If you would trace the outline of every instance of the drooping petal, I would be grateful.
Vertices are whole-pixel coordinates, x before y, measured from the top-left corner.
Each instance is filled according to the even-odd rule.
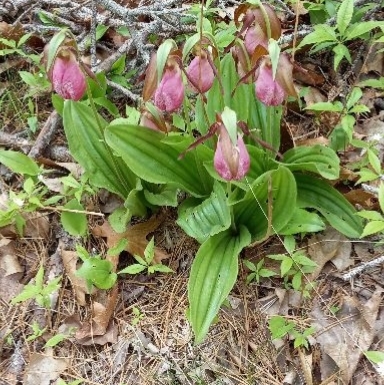
[[[276,80],[284,90],[286,94],[294,97],[298,97],[294,86],[293,79],[293,65],[288,55],[285,52],[280,54],[275,78]]]
[[[262,63],[258,70],[258,73],[255,84],[255,89],[257,98],[263,103],[268,106],[276,106],[282,104],[286,96],[284,90],[281,86],[276,79],[277,78],[273,79],[272,68],[266,64]]]
[[[58,55],[55,60],[52,71],[51,78],[54,90],[65,99],[80,100],[83,96],[86,90],[86,81],[85,76],[74,54],[71,53],[67,55]]]
[[[215,77],[214,72],[207,58],[202,56],[196,56],[191,62],[188,67],[186,71],[188,75],[188,77],[192,84],[193,88],[197,89],[200,92],[204,93],[208,91],[212,86]]]
[[[179,68],[175,66],[176,67],[170,68],[166,68],[162,78],[155,92],[154,99],[154,103],[160,110],[168,112],[173,112],[180,108],[183,102],[184,96],[184,87],[181,72]]]

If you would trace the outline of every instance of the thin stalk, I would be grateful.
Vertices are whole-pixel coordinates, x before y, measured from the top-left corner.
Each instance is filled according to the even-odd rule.
[[[231,223],[231,228],[235,234],[236,233],[237,233],[236,223],[235,222],[233,209],[233,205],[230,205],[229,207],[230,211]],[[227,194],[228,200],[232,193],[232,185],[230,181],[228,181],[227,184]]]

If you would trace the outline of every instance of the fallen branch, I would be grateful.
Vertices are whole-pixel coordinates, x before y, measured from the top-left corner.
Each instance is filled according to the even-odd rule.
[[[367,262],[365,262],[354,268],[347,273],[341,276],[342,279],[346,281],[351,279],[368,268],[372,267],[377,266],[384,262],[384,255]]]
[[[58,128],[59,127],[59,123],[61,119],[59,115],[55,110],[50,115],[45,123],[28,155],[34,159],[40,156],[43,152],[48,146],[55,135]]]

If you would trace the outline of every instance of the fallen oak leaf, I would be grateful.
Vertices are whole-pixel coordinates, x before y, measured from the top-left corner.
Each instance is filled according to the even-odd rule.
[[[100,237],[106,238],[108,248],[113,248],[123,239],[127,239],[128,241],[125,251],[131,253],[129,254],[142,256],[144,255],[144,251],[148,244],[147,235],[155,230],[162,222],[162,217],[152,217],[147,221],[129,227],[125,233],[119,233],[115,232],[106,220],[101,226],[96,226],[92,231],[93,235]],[[164,259],[168,259],[169,255],[156,246],[154,249],[154,253],[153,264],[159,264]],[[107,256],[107,258],[116,266],[118,262],[118,256]]]

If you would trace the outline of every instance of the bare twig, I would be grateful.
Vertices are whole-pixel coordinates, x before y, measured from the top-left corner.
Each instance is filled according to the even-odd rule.
[[[107,81],[107,85],[108,85],[112,88],[118,91],[129,98],[131,100],[137,102],[140,98],[140,96],[133,93],[131,91],[124,87],[112,81],[108,80]]]
[[[29,152],[32,146],[32,143],[26,139],[21,138],[15,135],[12,135],[8,133],[1,129],[0,132],[0,145],[3,146],[17,150],[21,150],[25,154]]]
[[[365,262],[354,268],[347,273],[341,276],[342,279],[347,281],[354,277],[365,270],[365,269],[379,265],[384,262],[384,255],[367,262]]]
[[[35,143],[31,149],[29,153],[29,157],[35,158],[41,155],[44,150],[49,144],[54,136],[59,125],[60,119],[61,119],[59,115],[56,111],[53,111],[47,120],[39,134],[37,139]]]

